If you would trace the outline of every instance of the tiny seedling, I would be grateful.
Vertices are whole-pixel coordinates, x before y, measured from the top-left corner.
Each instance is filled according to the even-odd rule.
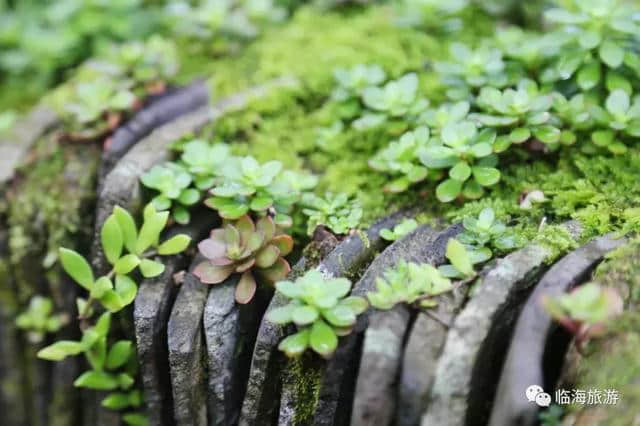
[[[299,356],[309,347],[324,358],[330,358],[334,353],[338,344],[338,336],[344,336],[350,334],[356,322],[357,316],[366,310],[368,305],[365,298],[354,296],[347,297],[351,289],[351,282],[345,278],[325,278],[321,272],[312,269],[294,282],[288,281],[281,281],[276,284],[277,292],[289,299],[289,303],[268,312],[266,318],[271,322],[282,325],[293,323],[297,326],[298,331],[282,340],[278,347],[290,357]]]
[[[384,239],[388,241],[395,241],[407,235],[418,227],[418,222],[414,219],[406,219],[399,223],[400,224],[395,225],[393,229],[382,229],[379,234]]]
[[[401,260],[396,266],[385,270],[383,276],[376,279],[376,292],[368,292],[367,297],[372,306],[381,310],[389,310],[399,303],[414,304],[422,308],[430,308],[437,305],[437,296],[453,289],[450,280],[442,275],[434,266],[427,264],[418,264]]]

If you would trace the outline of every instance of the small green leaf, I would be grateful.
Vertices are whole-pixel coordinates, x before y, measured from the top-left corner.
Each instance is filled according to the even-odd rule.
[[[335,307],[322,312],[323,317],[332,325],[336,327],[349,327],[355,324],[356,319],[356,315],[349,307],[339,305]]]
[[[115,291],[119,296],[124,306],[126,306],[133,302],[137,293],[137,285],[132,279],[125,275],[116,275],[115,284]]]
[[[122,340],[115,343],[111,348],[108,353],[105,365],[107,369],[113,370],[118,368],[125,364],[128,360],[133,352],[133,345],[131,341],[126,340]]]
[[[140,264],[140,258],[133,254],[128,254],[119,259],[115,264],[114,267],[116,274],[123,275],[130,273],[134,269]]]
[[[534,133],[535,137],[539,139],[542,143],[551,144],[558,142],[560,138],[561,132],[558,128],[550,125],[545,125],[534,128]]]
[[[127,413],[122,416],[123,421],[129,426],[149,426],[149,421],[147,416],[143,414],[139,413]]]
[[[304,305],[295,308],[291,313],[291,317],[293,321],[296,325],[301,326],[307,325],[312,323],[318,318],[319,314],[317,310],[313,307],[308,305]]]
[[[161,211],[170,209],[172,204],[172,200],[163,195],[159,195],[155,197],[151,200],[151,202],[157,211]]]
[[[449,176],[453,179],[458,181],[463,182],[467,180],[471,174],[471,169],[467,163],[463,161],[461,161],[454,166],[449,172]]]
[[[180,253],[186,249],[189,245],[191,241],[191,237],[187,235],[183,234],[179,234],[163,242],[158,248],[158,253],[161,255],[172,255]]]
[[[85,350],[85,346],[81,342],[61,340],[42,349],[37,354],[38,358],[39,358],[51,361],[60,361],[64,359],[68,356],[78,355]]]
[[[270,310],[267,314],[266,317],[268,321],[278,324],[286,324],[292,321],[292,312],[299,306],[292,304],[287,304],[287,305]]]
[[[482,186],[490,186],[496,184],[500,179],[500,172],[496,168],[490,167],[481,167],[477,166],[472,169],[475,181]]]
[[[591,138],[595,145],[603,147],[607,146],[611,144],[615,136],[615,132],[608,130],[601,130],[599,131],[595,131],[591,134]]]
[[[120,297],[114,290],[107,290],[99,300],[102,305],[110,312],[117,312],[121,310],[124,306]]]
[[[91,288],[90,295],[96,299],[100,299],[105,293],[107,291],[112,289],[113,285],[110,279],[106,276],[102,276],[95,282]]]
[[[454,267],[466,276],[472,276],[474,272],[471,260],[470,259],[469,254],[463,244],[455,239],[450,239],[448,242],[446,252],[446,256]]]
[[[123,235],[116,217],[113,213],[105,221],[101,230],[101,241],[105,256],[110,263],[113,264],[119,259],[123,248]]]
[[[389,229],[385,229],[387,228],[380,230],[379,234],[381,238],[382,238],[388,241],[394,241],[396,238],[396,236],[394,232]]]
[[[116,218],[120,227],[122,233],[124,244],[129,252],[135,252],[135,246],[137,238],[137,228],[134,220],[130,213],[119,206],[114,206],[113,214]]]
[[[345,306],[349,308],[356,315],[363,313],[368,308],[368,304],[365,298],[356,296],[351,296],[344,299],[339,302],[339,306]]]
[[[330,357],[336,350],[338,342],[338,338],[332,328],[322,320],[318,320],[312,325],[309,340],[310,345],[315,352],[326,358]]]
[[[140,270],[142,274],[145,278],[150,278],[155,277],[163,273],[165,269],[165,265],[159,262],[147,259],[143,259],[139,265]]]
[[[620,46],[615,43],[608,40],[603,42],[600,46],[599,51],[599,55],[602,61],[610,67],[615,68],[619,67],[622,63],[624,59],[624,50]]]
[[[186,206],[190,206],[198,202],[200,198],[200,192],[197,190],[192,188],[188,188],[183,190],[178,198],[178,200],[181,204]]]
[[[125,373],[122,373],[118,374],[117,379],[118,383],[121,388],[126,389],[130,388],[134,383],[135,382],[134,380],[129,374]]]
[[[302,286],[290,281],[281,281],[276,283],[276,290],[289,298],[294,299],[299,297],[303,295],[304,293]]]
[[[108,373],[100,371],[87,371],[77,378],[74,382],[74,387],[83,387],[96,390],[112,390],[117,388],[119,384],[116,378],[112,375]]]
[[[615,117],[625,117],[629,108],[630,104],[630,100],[629,96],[625,91],[621,89],[617,89],[610,93],[606,100],[605,104],[608,111]]]
[[[439,184],[436,189],[436,195],[438,199],[442,202],[448,202],[452,201],[456,199],[460,193],[462,188],[462,182],[452,179],[447,179]]]
[[[305,351],[309,344],[310,334],[310,328],[304,328],[296,333],[287,337],[280,342],[278,349],[284,352],[287,356],[291,357],[295,357],[301,355]]]
[[[577,75],[577,82],[580,88],[584,91],[590,90],[596,86],[599,82],[601,77],[600,68],[600,64],[597,62],[593,62],[589,64],[584,66],[583,66]]]
[[[129,398],[128,394],[119,392],[110,393],[105,399],[103,399],[101,403],[102,407],[107,408],[113,410],[119,410],[130,406]]]
[[[531,137],[531,133],[529,129],[525,127],[520,127],[522,128],[517,128],[511,131],[510,135],[509,133],[509,141],[517,144],[522,143],[526,141]]]
[[[151,246],[157,243],[161,233],[167,223],[169,212],[155,212],[154,214],[150,214],[145,220],[141,228],[136,244],[136,254],[140,255]]]
[[[94,281],[94,277],[93,272],[88,262],[81,255],[74,251],[64,248],[60,248],[59,255],[63,268],[79,285],[88,290],[90,289]]]

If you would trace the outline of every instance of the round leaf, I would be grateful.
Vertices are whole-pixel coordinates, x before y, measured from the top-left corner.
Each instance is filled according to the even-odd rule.
[[[319,320],[314,323],[311,329],[309,340],[310,345],[315,352],[328,359],[336,350],[338,342],[338,338],[332,328],[323,321]]]
[[[313,323],[317,319],[319,315],[317,310],[311,306],[307,305],[302,305],[304,306],[299,306],[294,309],[291,314],[291,318],[296,325],[301,326],[307,325]]]
[[[142,274],[145,278],[150,278],[155,277],[163,273],[165,269],[165,265],[159,262],[147,259],[143,259],[139,265],[140,270]]]
[[[59,255],[64,270],[80,285],[85,289],[90,290],[94,280],[93,272],[89,264],[81,255],[74,251],[64,248],[60,248]]]
[[[436,189],[436,195],[439,200],[443,202],[448,202],[452,201],[456,199],[460,193],[462,188],[462,182],[452,179],[447,179],[438,185]]]
[[[454,166],[449,172],[449,176],[453,179],[458,181],[463,182],[467,180],[471,174],[471,169],[467,163],[463,161],[461,161]]]
[[[455,239],[449,239],[446,250],[446,256],[454,267],[463,274],[467,276],[470,276],[474,274],[472,263],[469,254],[463,244]]]
[[[490,186],[496,184],[500,179],[500,172],[496,168],[488,167],[473,167],[473,173],[475,181],[479,184],[483,186]]]
[[[270,310],[267,314],[266,317],[268,321],[278,324],[286,324],[292,321],[292,315],[293,311],[298,307],[294,304],[287,304],[287,305]]]
[[[278,345],[279,350],[283,351],[287,356],[292,357],[299,356],[305,351],[309,344],[310,332],[309,328],[304,328],[306,329],[301,330],[294,334],[289,336],[280,342],[279,347]]]
[[[624,59],[624,50],[620,46],[615,43],[611,41],[604,41],[600,46],[599,51],[599,55],[603,62],[612,68],[616,68],[620,66]]]

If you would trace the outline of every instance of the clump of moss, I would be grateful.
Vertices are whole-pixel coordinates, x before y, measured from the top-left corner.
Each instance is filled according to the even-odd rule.
[[[91,203],[95,196],[95,181],[100,152],[95,146],[61,146],[56,140],[55,133],[42,138],[36,145],[30,161],[20,169],[17,179],[7,194],[8,204],[7,219],[9,227],[9,235],[10,259],[18,286],[21,301],[26,301],[34,290],[35,283],[42,282],[42,275],[46,273],[56,301],[60,302],[63,296],[58,286],[61,280],[60,271],[56,268],[50,269],[56,262],[57,258],[56,254],[59,246],[78,247],[91,233],[92,214],[90,212]]]
[[[578,248],[579,244],[566,227],[561,225],[545,225],[534,239],[535,242],[549,249],[549,254],[546,260],[550,263],[561,255],[571,250]]]
[[[343,192],[357,197],[366,213],[362,225],[411,199],[415,199],[415,195],[393,195],[382,193],[379,189],[385,182],[385,177],[372,172],[368,164],[369,157],[378,149],[405,129],[358,131],[347,126],[341,134],[338,150],[323,150],[317,143],[319,128],[329,126],[339,117],[345,114],[341,107],[327,101],[334,86],[333,69],[339,66],[346,67],[361,63],[380,64],[392,78],[422,67],[425,58],[437,56],[441,48],[432,38],[421,32],[407,28],[397,29],[382,8],[373,8],[359,14],[346,16],[336,13],[317,15],[306,9],[301,10],[287,27],[270,32],[250,46],[241,55],[222,60],[217,64],[220,69],[233,68],[233,72],[217,71],[212,79],[214,93],[222,95],[281,75],[292,75],[299,79],[300,85],[297,89],[280,91],[253,103],[244,110],[224,117],[203,133],[231,142],[234,152],[240,155],[251,154],[260,161],[276,159],[283,162],[288,169],[308,168],[321,178],[316,190],[318,194]],[[423,90],[438,95],[435,84],[426,72],[421,83]]]
[[[612,389],[618,392],[620,399],[616,404],[591,406],[579,405],[570,406],[570,412],[579,415],[593,415],[599,425],[618,426],[628,425],[634,422],[636,414],[635,408],[640,404],[640,391],[637,384],[640,379],[640,363],[637,355],[640,348],[640,316],[638,309],[640,301],[640,239],[636,239],[611,253],[595,272],[594,279],[602,285],[616,289],[625,301],[625,311],[611,324],[609,334],[603,338],[590,341],[585,355],[576,357],[570,365],[570,377],[576,382],[571,385],[577,389],[596,389],[602,391]]]
[[[319,399],[322,374],[322,370],[316,366],[320,362],[307,353],[300,358],[288,360],[290,370],[294,384],[296,403],[296,411],[294,420],[294,424],[299,425],[304,425],[313,423],[313,414]]]

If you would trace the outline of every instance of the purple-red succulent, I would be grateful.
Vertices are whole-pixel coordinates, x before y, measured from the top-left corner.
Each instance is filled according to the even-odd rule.
[[[236,273],[242,274],[236,287],[235,298],[238,303],[245,304],[251,301],[255,293],[257,285],[254,274],[268,282],[273,283],[284,278],[290,270],[290,264],[283,258],[293,249],[293,240],[289,235],[279,234],[276,226],[272,218],[268,216],[262,217],[256,223],[247,214],[234,222],[229,222],[221,228],[212,229],[209,238],[200,242],[198,246],[200,253],[207,259],[195,267],[194,273],[204,284],[215,284],[223,282],[231,275]]]

